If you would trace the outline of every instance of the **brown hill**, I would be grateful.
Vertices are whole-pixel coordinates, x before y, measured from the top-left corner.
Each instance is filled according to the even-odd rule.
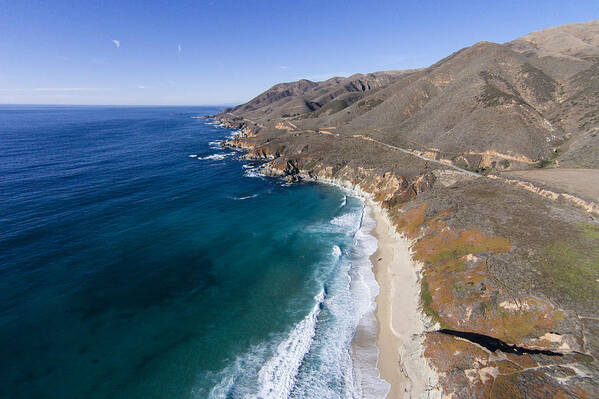
[[[334,77],[322,82],[314,82],[304,79],[295,82],[283,83],[278,84],[246,103],[228,110],[237,114],[256,119],[270,119],[303,115],[314,112],[319,115],[325,113],[333,113],[351,104],[366,94],[377,90],[395,81],[399,76],[403,75],[405,71],[385,71],[366,74],[355,74],[347,78],[341,77]]]
[[[527,55],[533,55],[539,57],[554,57],[583,60],[589,57],[594,57],[599,56],[599,19],[584,23],[577,23],[553,27],[543,30],[531,33],[506,44],[510,47]]]
[[[599,140],[595,138],[599,123],[599,21],[568,25],[536,32],[505,44],[481,42],[457,52],[423,70],[378,72],[364,75],[358,74],[345,78],[336,77],[323,82],[301,81],[276,85],[247,103],[226,111],[272,129],[313,130],[328,128],[345,135],[364,134],[390,144],[417,151],[472,169],[522,169],[562,162],[570,167],[599,167]]]

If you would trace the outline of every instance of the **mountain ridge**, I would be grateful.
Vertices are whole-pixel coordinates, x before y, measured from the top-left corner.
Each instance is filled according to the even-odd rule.
[[[402,71],[386,71],[332,78],[321,82],[305,80],[278,84],[246,103],[226,110],[239,116],[260,122],[265,128],[273,129],[282,122],[292,122],[299,130],[335,127],[339,133],[351,134],[367,132],[382,141],[420,151],[435,152],[435,157],[475,170],[501,170],[524,169],[539,163],[560,161],[559,155],[566,160],[569,167],[576,167],[574,160],[563,155],[569,148],[567,141],[579,142],[586,132],[597,127],[597,121],[588,114],[597,107],[596,90],[589,91],[587,86],[580,87],[581,74],[591,74],[594,79],[599,61],[599,20],[591,22],[552,28],[533,33],[504,44],[481,41],[460,50],[426,68]],[[555,52],[550,49],[551,39],[561,34],[566,34],[585,44],[569,54],[564,51],[564,44],[572,40],[558,41]],[[579,166],[599,167],[598,158],[587,160]],[[473,153],[505,154],[492,157],[472,157]],[[585,140],[582,146],[596,148],[599,143]],[[577,118],[585,117],[591,121],[582,127]],[[585,96],[583,102],[575,100],[577,96]],[[580,26],[593,28],[586,32]],[[526,161],[513,163],[518,158]]]

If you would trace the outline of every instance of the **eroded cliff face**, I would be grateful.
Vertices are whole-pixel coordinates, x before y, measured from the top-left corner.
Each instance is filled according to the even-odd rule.
[[[330,138],[311,141],[288,132],[283,138],[263,135],[259,126],[229,124],[244,131],[223,145],[244,149],[248,158],[266,161],[261,167],[264,174],[282,177],[291,182],[304,179],[333,181],[352,185],[367,193],[387,211],[398,232],[412,240],[413,256],[421,265],[421,308],[431,322],[425,341],[425,355],[438,374],[442,391],[447,397],[472,398],[563,398],[568,397],[589,398],[599,395],[597,360],[597,283],[599,263],[599,227],[589,221],[588,214],[567,204],[555,203],[541,196],[491,179],[471,177],[409,158],[388,162],[384,151],[370,153],[369,147],[360,147],[361,154],[372,154],[355,161],[345,149],[354,145],[367,146]],[[574,248],[578,248],[581,239],[592,253],[585,258],[577,258]],[[579,282],[578,269],[590,282]],[[560,260],[557,265],[546,260],[550,255]]]

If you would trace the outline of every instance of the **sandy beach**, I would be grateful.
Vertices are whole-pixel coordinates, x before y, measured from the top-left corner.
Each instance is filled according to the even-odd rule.
[[[379,328],[377,340],[379,351],[378,367],[381,377],[391,385],[387,398],[422,397],[433,393],[436,382],[435,376],[422,354],[422,334],[425,329],[424,321],[419,308],[419,294],[418,271],[411,257],[409,241],[398,235],[382,209],[376,205],[371,205],[373,217],[376,221],[376,227],[372,234],[378,239],[378,249],[371,257],[376,279],[380,287],[380,292],[376,300],[377,306],[376,314]]]

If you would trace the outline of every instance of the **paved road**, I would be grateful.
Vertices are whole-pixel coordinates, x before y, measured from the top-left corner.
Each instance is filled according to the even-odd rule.
[[[505,177],[516,176],[529,180],[538,182],[561,189],[569,193],[583,196],[588,198],[599,199],[599,169],[545,169],[541,170],[534,170],[507,172],[502,173],[503,177],[499,177],[500,181],[505,181]],[[411,155],[430,162],[438,164],[444,167],[450,168],[473,177],[485,177],[483,175],[431,158],[425,156],[418,152],[385,143],[365,135],[356,134],[350,137],[358,138],[378,144],[385,147]],[[332,133],[328,131],[301,130],[289,122],[291,126],[295,127],[295,132],[302,132],[316,134],[324,134],[343,139],[344,136],[337,133]],[[243,118],[247,121],[261,127],[265,127],[264,125],[246,118]],[[229,114],[235,117],[239,117],[229,111]]]
[[[388,144],[372,138],[370,136],[355,134],[353,137],[373,142],[391,149],[399,151],[442,166],[451,168],[467,175],[475,177],[484,177],[480,174],[466,170],[457,166],[450,164],[422,155],[417,152]],[[311,130],[305,130],[303,131],[299,129],[293,124],[287,121],[287,123],[294,127],[296,132],[307,132],[331,135],[340,138],[344,138],[341,135],[328,132],[324,132]],[[243,117],[242,118],[247,121],[261,127],[265,127],[264,125]],[[229,111],[227,114],[236,117],[241,117]]]
[[[388,144],[364,135],[353,135],[353,137],[358,137],[363,139],[367,141],[371,141],[391,149],[400,151],[414,156],[430,162],[436,163],[443,166],[451,168],[471,176],[478,177],[482,177],[482,175],[471,171],[466,170],[457,166],[450,164],[431,158],[425,156],[418,153],[417,152]]]

